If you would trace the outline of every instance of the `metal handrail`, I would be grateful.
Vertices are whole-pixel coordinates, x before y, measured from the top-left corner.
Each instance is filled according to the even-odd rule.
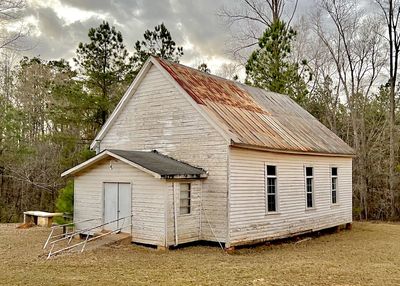
[[[84,234],[84,232],[87,232],[91,230],[99,228],[108,224],[110,224],[126,218],[131,216],[127,216],[122,218],[121,218],[110,221],[99,225],[93,226],[95,227],[90,227],[70,233],[70,235],[68,235],[60,239],[50,242],[50,244],[53,244],[59,241],[66,240],[64,239],[69,239],[71,242],[71,239],[75,236],[79,234]]]
[[[87,219],[75,222],[67,223],[68,224],[56,225],[51,227],[51,231],[43,247],[43,249],[47,249],[46,248],[50,240],[53,238],[64,236],[70,234],[74,232],[66,233],[65,233],[58,235],[53,236],[54,230],[60,227],[63,227],[73,225],[79,223],[87,222],[97,220],[102,218],[100,217],[98,218]]]
[[[130,218],[128,217],[132,218],[133,214],[125,217],[113,220],[94,227],[88,228],[83,230],[77,231],[75,233],[68,237],[60,239],[50,242],[51,246],[51,248],[47,257],[48,260],[50,257],[62,252],[65,251],[69,250],[76,247],[80,245],[83,245],[81,251],[82,252],[83,252],[86,246],[87,242],[89,242],[113,233],[117,233],[121,231],[125,226],[125,219]],[[109,224],[120,221],[121,220],[123,220],[122,226],[108,232],[89,239],[89,233],[86,233],[86,237],[85,241],[79,242],[61,249],[54,252],[53,251],[54,247],[56,243],[65,239],[69,238],[68,246],[71,241],[73,237],[74,236],[78,234],[83,234],[83,232],[87,232],[94,229],[99,228],[108,224]],[[132,226],[132,223],[129,225]]]

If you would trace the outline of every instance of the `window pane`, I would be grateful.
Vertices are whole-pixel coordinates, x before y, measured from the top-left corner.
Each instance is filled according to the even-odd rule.
[[[306,176],[313,176],[313,167],[306,167]]]
[[[180,190],[183,191],[189,191],[190,189],[190,184],[186,183],[181,183],[180,186]]]
[[[332,178],[332,190],[336,190],[337,188],[337,178]]]
[[[332,170],[332,176],[337,176],[337,167],[333,167]]]
[[[275,193],[276,191],[276,178],[267,178],[267,192],[270,193]]]
[[[313,179],[311,178],[307,178],[306,181],[306,188],[308,193],[313,191],[312,188],[312,181]]]
[[[273,194],[269,194],[267,198],[268,202],[268,212],[272,212],[276,211],[276,196]]]
[[[337,192],[336,191],[332,191],[332,202],[334,205],[337,201]]]
[[[276,176],[276,166],[268,165],[267,166],[267,175],[270,176]]]
[[[180,214],[189,214],[190,212],[190,208],[188,207],[180,207]]]
[[[183,206],[185,207],[189,207],[190,205],[190,200],[186,199],[181,199],[180,202],[180,206],[183,207]]]
[[[307,193],[307,208],[312,208],[313,206],[313,200],[312,193]]]
[[[185,191],[181,191],[180,196],[181,199],[190,198],[190,192]]]

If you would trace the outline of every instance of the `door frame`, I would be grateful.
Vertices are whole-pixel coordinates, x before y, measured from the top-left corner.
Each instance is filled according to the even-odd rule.
[[[102,184],[102,193],[101,197],[102,203],[101,202],[102,208],[102,224],[106,223],[105,222],[105,184],[109,183],[120,184],[130,184],[130,213],[132,217],[132,212],[133,208],[132,201],[133,181],[103,181]],[[132,229],[133,227],[132,222],[133,220],[131,216],[131,223],[130,230],[130,234],[132,234]],[[119,202],[119,193],[118,196],[117,202]],[[104,229],[104,226],[101,228]]]

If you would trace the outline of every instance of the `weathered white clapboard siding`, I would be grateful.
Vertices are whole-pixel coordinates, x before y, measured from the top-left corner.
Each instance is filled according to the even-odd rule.
[[[204,181],[202,193],[203,206],[206,216],[202,215],[201,238],[207,240],[226,240],[227,232],[227,162],[228,149],[226,141],[202,116],[191,104],[185,96],[153,65],[144,78],[136,91],[114,122],[100,144],[101,149],[149,150],[155,149],[174,158],[184,161],[192,165],[206,169],[209,173],[209,177]],[[211,231],[210,224],[217,237],[216,239]],[[208,217],[208,221],[203,218]]]
[[[348,158],[281,154],[249,150],[231,147],[229,160],[230,164],[229,215],[229,244],[233,245],[249,241],[285,236],[304,231],[321,229],[347,223],[352,221],[352,159]],[[265,179],[264,172],[265,164],[277,165],[278,178],[278,206],[279,210],[277,214],[266,214],[265,185]],[[315,209],[306,210],[306,200],[304,170],[304,166],[314,166],[314,185]],[[338,167],[338,205],[331,205],[330,172],[330,167]]]
[[[77,221],[98,217],[103,218],[103,210],[104,206],[103,199],[104,193],[103,182],[126,182],[132,184],[132,241],[137,242],[156,245],[165,245],[165,219],[164,215],[165,203],[164,195],[167,189],[167,184],[165,180],[156,179],[152,176],[125,163],[114,159],[105,159],[103,162],[99,163],[93,168],[89,168],[75,177],[74,186],[74,220]],[[79,224],[76,226],[80,229],[99,224],[103,221],[98,222],[94,222]],[[112,169],[109,167],[112,163]]]

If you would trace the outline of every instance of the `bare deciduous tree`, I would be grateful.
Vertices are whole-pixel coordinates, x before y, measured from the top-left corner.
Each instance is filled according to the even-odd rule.
[[[233,38],[231,52],[236,59],[243,60],[247,60],[248,56],[248,50],[257,45],[259,38],[267,27],[273,22],[284,17],[285,11],[290,10],[287,21],[289,26],[297,7],[298,0],[294,0],[293,2],[285,0],[242,0],[237,7],[225,7],[219,12],[219,16],[223,18],[232,31]],[[287,7],[289,2],[291,7]]]
[[[396,178],[395,167],[397,143],[395,128],[396,123],[395,118],[396,103],[395,98],[398,87],[397,79],[400,50],[400,28],[398,28],[400,16],[400,5],[399,1],[393,0],[375,0],[379,7],[384,18],[387,30],[386,35],[382,35],[386,40],[389,47],[389,78],[388,82],[389,86],[389,97],[390,107],[389,114],[390,138],[389,147],[390,151],[389,158],[389,188],[391,196],[391,210],[393,219],[397,214],[398,210],[397,209],[399,197],[398,192],[395,188]]]
[[[17,23],[25,6],[25,0],[1,0],[0,3],[0,49],[20,49],[18,42],[24,35],[23,29],[22,25],[15,26],[13,30],[14,31],[10,31],[8,25]]]
[[[336,70],[334,79],[340,87],[339,91],[345,98],[349,111],[353,145],[357,153],[355,173],[355,194],[359,196],[360,205],[364,218],[368,218],[367,188],[368,174],[368,154],[369,146],[365,115],[365,108],[371,96],[373,87],[381,70],[384,66],[386,53],[379,36],[380,26],[379,21],[371,16],[366,15],[357,1],[339,0],[335,1],[327,0],[321,0],[319,13],[315,17],[315,31],[327,50],[330,58],[333,62]]]
[[[236,63],[228,63],[230,64],[225,63],[216,71],[216,75],[231,80],[236,80],[238,79],[238,75],[240,71],[240,65]]]

